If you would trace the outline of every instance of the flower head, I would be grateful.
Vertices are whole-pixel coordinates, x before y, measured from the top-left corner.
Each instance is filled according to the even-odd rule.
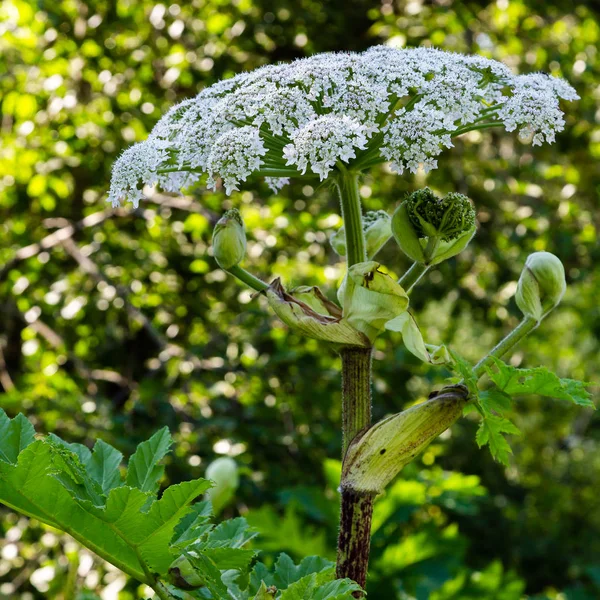
[[[154,128],[146,141],[127,150],[115,163],[108,200],[118,205],[124,198],[138,203],[144,185],[158,185],[169,191],[178,191],[205,175],[210,188],[221,179],[228,194],[252,174],[260,174],[278,187],[286,178],[317,175],[322,180],[341,162],[360,169],[388,160],[395,171],[437,168],[437,155],[453,145],[452,138],[475,127],[504,125],[508,131],[518,130],[522,137],[531,138],[534,144],[549,141],[565,126],[558,99],[573,100],[578,96],[566,82],[541,74],[515,76],[504,64],[476,56],[466,56],[425,48],[402,50],[379,46],[362,53],[326,53],[284,64],[266,66],[217,83],[171,109]]]

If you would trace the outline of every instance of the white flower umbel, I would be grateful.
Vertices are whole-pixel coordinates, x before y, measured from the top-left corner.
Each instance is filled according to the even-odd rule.
[[[342,163],[360,171],[388,160],[395,171],[437,168],[437,156],[452,145],[452,138],[471,130],[502,125],[536,144],[550,142],[565,125],[558,99],[575,100],[578,94],[564,81],[541,74],[516,76],[504,64],[476,56],[466,56],[425,48],[402,50],[379,46],[362,53],[324,53],[288,64],[270,65],[217,83],[171,109],[158,123],[146,141],[127,150],[115,163],[109,196],[114,205],[125,199],[138,203],[143,186],[156,184],[169,191],[178,191],[205,175],[211,188],[221,179],[228,194],[252,174],[264,176],[277,189],[285,179],[303,176],[325,178]]]
[[[303,175],[309,165],[314,173],[319,175],[321,180],[325,179],[335,164],[339,160],[347,163],[351,159],[356,157],[356,149],[364,150],[367,143],[367,127],[345,115],[340,117],[334,114],[329,114],[317,118],[309,122],[292,136],[292,142],[283,148],[283,155],[287,160],[286,165],[295,165]]]

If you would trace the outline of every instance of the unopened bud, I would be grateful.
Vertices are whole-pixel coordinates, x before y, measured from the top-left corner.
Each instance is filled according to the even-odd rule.
[[[215,227],[212,240],[213,246],[213,253],[216,260],[220,267],[226,270],[235,266],[244,258],[246,251],[246,234],[244,224],[238,209],[231,209],[226,211]]]
[[[414,192],[405,199],[395,213],[392,220],[392,232],[401,249],[413,260],[426,264],[437,264],[457,254],[465,248],[475,233],[475,211],[469,199],[462,194],[450,193],[443,198],[439,198],[428,187]]]
[[[190,590],[197,589],[204,586],[206,582],[205,580],[191,562],[185,555],[181,555],[169,566],[169,578],[174,585],[179,588],[185,590]]]
[[[554,308],[559,304],[566,290],[565,270],[560,259],[550,252],[535,252],[528,257],[518,282],[516,294],[516,303],[524,315],[531,317],[538,321],[542,319]]]
[[[365,213],[362,219],[362,223],[363,233],[365,237],[366,251],[368,258],[372,258],[383,246],[390,238],[392,234],[391,227],[391,218],[389,214],[382,210],[377,211],[369,211]],[[330,242],[335,252],[340,256],[346,256],[346,249],[345,228],[343,226],[330,237]]]
[[[215,484],[207,493],[206,497],[211,501],[215,515],[219,514],[222,508],[228,504],[233,497],[239,485],[239,477],[237,464],[231,457],[219,457],[208,465],[205,476]]]

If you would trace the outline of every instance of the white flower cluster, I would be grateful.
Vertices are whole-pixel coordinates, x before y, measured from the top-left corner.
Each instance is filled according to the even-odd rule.
[[[518,130],[521,137],[532,138],[534,144],[549,141],[565,126],[558,99],[573,100],[579,97],[568,83],[542,74],[516,76],[504,65],[496,61],[423,48],[401,50],[380,46],[361,53],[320,54],[288,64],[267,66],[215,84],[170,110],[155,127],[146,141],[127,150],[115,164],[109,198],[116,205],[126,198],[137,204],[144,184],[160,186],[169,191],[177,191],[207,174],[210,188],[221,178],[228,194],[253,173],[264,175],[276,190],[289,178],[313,173],[324,180],[339,161],[362,168],[388,160],[395,171],[436,168],[438,155],[452,144],[452,137],[473,129],[502,124],[509,131]]]
[[[337,161],[349,162],[349,160],[356,157],[355,149],[365,149],[367,142],[367,127],[359,122],[345,115],[329,114],[315,118],[292,134],[290,143],[283,148],[283,156],[287,161],[286,165],[295,165],[303,175],[309,165],[314,173],[319,175],[321,180],[325,179]]]

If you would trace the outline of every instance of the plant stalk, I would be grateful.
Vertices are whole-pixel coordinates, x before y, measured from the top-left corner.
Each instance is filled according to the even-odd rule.
[[[398,281],[399,285],[401,285],[408,294],[425,274],[428,270],[429,266],[415,261],[410,268],[406,271]]]
[[[341,481],[341,505],[336,574],[337,578],[350,578],[365,588],[370,548],[370,537],[373,506],[373,495],[358,492],[346,486]],[[341,350],[342,368],[342,430],[343,438],[342,457],[346,454],[349,445],[356,435],[371,425],[371,348],[347,347]],[[359,173],[345,170],[342,166],[336,182],[339,193],[346,237],[346,247],[348,267],[366,260],[366,247],[362,225],[362,212],[358,184]],[[351,283],[348,277],[346,289],[346,298],[351,292]],[[355,593],[356,597],[362,597],[361,593]]]
[[[350,578],[363,587],[366,583],[370,546],[370,536],[374,494],[359,492],[344,484],[342,479],[341,486],[341,507],[336,574],[338,578]],[[355,437],[371,425],[371,348],[347,348],[341,350],[342,362],[342,402],[343,456],[345,456],[349,445]]]
[[[531,317],[525,316],[519,325],[504,338],[485,356],[477,363],[473,369],[474,375],[478,378],[485,374],[486,368],[493,363],[493,358],[499,359],[515,345],[519,342],[538,326],[540,323]]]

